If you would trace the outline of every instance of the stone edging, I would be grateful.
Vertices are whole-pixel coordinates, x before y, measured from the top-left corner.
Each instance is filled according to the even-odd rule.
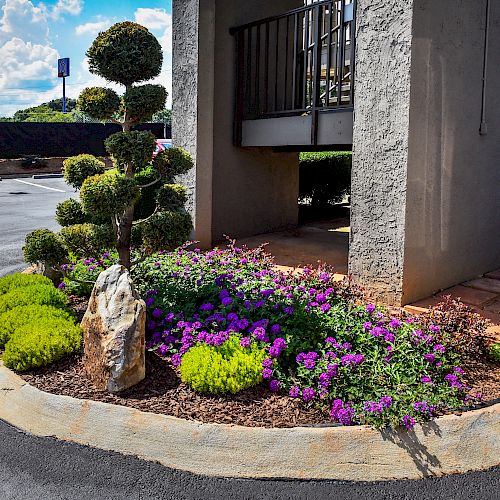
[[[141,411],[125,407],[45,393],[31,386],[18,376],[3,366],[0,360],[0,418],[22,430],[38,436],[53,436],[60,439],[135,456],[170,467],[202,475],[248,478],[328,479],[366,481],[398,479],[415,479],[491,468],[500,464],[500,404],[466,413],[460,416],[448,415],[416,428],[414,432],[398,431],[378,432],[366,426],[278,429],[252,428],[231,425],[205,424]]]

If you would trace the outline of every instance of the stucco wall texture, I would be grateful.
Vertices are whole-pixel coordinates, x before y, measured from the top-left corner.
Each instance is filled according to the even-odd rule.
[[[387,301],[406,304],[500,266],[500,99],[496,89],[500,88],[500,66],[494,62],[500,58],[500,5],[492,1],[490,40],[490,61],[487,90],[488,133],[485,137],[480,134],[486,0],[442,0],[357,0],[357,52],[355,86],[354,161],[352,187],[352,227],[350,257],[350,270],[356,279]]]
[[[349,272],[361,283],[379,294],[384,301],[397,303],[402,295],[405,230],[406,178],[408,154],[412,32],[412,0],[358,0],[357,9],[354,128],[353,133],[353,164],[351,198],[351,227]]]

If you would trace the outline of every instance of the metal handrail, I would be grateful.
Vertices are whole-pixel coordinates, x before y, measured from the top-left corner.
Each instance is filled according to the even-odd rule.
[[[237,66],[236,91],[235,142],[241,144],[242,120],[265,118],[272,116],[292,116],[307,113],[312,115],[311,144],[317,143],[319,113],[340,108],[352,108],[354,97],[353,88],[354,54],[354,16],[346,15],[346,10],[355,13],[355,0],[322,0],[281,14],[256,21],[231,29],[236,42]]]

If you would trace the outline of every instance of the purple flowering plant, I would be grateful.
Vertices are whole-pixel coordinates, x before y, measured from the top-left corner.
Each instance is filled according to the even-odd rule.
[[[432,328],[414,319],[406,321],[391,317],[379,306],[363,303],[355,289],[348,283],[335,281],[331,270],[323,266],[298,273],[288,273],[276,269],[271,257],[260,247],[256,249],[239,248],[231,241],[227,248],[203,252],[183,247],[172,253],[155,254],[138,265],[133,272],[134,279],[148,307],[148,332],[147,347],[182,368],[182,358],[198,345],[218,350],[228,342],[234,342],[243,349],[261,348],[265,354],[264,363],[260,367],[262,380],[273,391],[299,398],[306,405],[329,407],[332,419],[342,425],[369,424],[377,427],[406,425],[427,420],[444,409],[463,406],[467,388],[459,367],[460,355],[447,345],[436,322]]]

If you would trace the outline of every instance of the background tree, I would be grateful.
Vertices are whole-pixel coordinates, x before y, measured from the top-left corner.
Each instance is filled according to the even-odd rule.
[[[187,197],[185,187],[174,184],[175,177],[188,171],[193,165],[191,157],[183,149],[171,148],[153,157],[156,146],[155,136],[149,132],[131,130],[140,122],[151,120],[152,116],[165,108],[167,93],[163,86],[151,84],[136,85],[160,75],[163,58],[161,47],[156,38],[144,27],[132,22],[122,22],[99,34],[87,52],[90,70],[109,81],[123,85],[126,90],[121,97],[113,89],[97,87],[85,88],[78,99],[78,110],[94,119],[110,121],[120,124],[122,131],[112,135],[105,141],[106,149],[113,159],[115,169],[105,171],[103,163],[90,155],[82,155],[65,160],[63,172],[66,181],[80,191],[80,199],[63,202],[57,208],[57,220],[65,227],[59,236],[66,248],[74,254],[101,250],[106,243],[106,223],[110,226],[107,234],[112,234],[119,256],[119,263],[127,268],[131,266],[131,242],[149,252],[173,249],[188,240],[192,227],[192,219],[184,208]]]

